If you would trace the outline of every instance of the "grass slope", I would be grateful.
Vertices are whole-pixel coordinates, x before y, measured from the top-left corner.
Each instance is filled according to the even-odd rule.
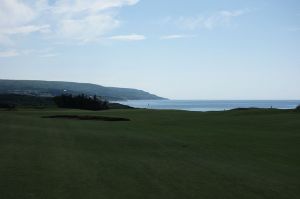
[[[34,110],[0,111],[0,198],[9,199],[32,199],[36,198],[51,199],[117,199],[121,198],[136,199],[163,199],[214,198],[230,199],[235,198],[242,199],[246,198],[253,199],[266,198],[275,199],[284,198],[289,199],[300,198],[300,114],[292,111],[262,110],[250,110],[206,113],[177,111],[121,110],[115,110],[100,112],[95,112],[72,110],[54,110]],[[129,122],[84,121],[78,120],[54,119],[45,119],[41,116],[59,115],[88,115],[129,118]]]

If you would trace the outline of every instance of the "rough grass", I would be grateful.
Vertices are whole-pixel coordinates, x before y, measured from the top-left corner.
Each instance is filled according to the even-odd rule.
[[[202,198],[241,199],[278,198],[295,199],[300,197],[300,113],[293,111],[267,110],[242,110],[222,112],[210,112],[206,113],[177,111],[121,110],[115,110],[98,112],[52,109],[54,110],[34,110],[0,111],[0,198],[7,199],[80,199],[117,199],[122,198],[135,199],[176,199]],[[45,119],[40,117],[54,115],[83,115],[128,118],[131,122],[115,122],[54,119]]]

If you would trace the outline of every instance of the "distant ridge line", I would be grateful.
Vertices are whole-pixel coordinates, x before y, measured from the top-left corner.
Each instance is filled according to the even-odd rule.
[[[91,83],[85,83],[62,81],[57,81],[35,80],[20,80],[0,79],[0,93],[17,94],[29,95],[40,96],[51,97],[63,94],[80,94],[95,95],[100,96],[108,100],[155,100],[166,99],[142,90],[130,88],[108,87]]]

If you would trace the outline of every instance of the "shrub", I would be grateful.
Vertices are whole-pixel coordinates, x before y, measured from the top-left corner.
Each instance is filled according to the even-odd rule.
[[[0,108],[10,109],[14,109],[15,107],[15,105],[13,104],[4,103],[0,103]]]

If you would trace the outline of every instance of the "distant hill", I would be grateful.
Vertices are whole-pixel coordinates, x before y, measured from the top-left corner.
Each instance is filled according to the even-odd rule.
[[[152,100],[165,99],[150,93],[140,90],[128,88],[106,87],[94,84],[86,83],[65,82],[61,81],[51,81],[29,80],[0,80],[0,93],[11,94],[31,95],[34,96],[50,97],[57,96],[63,94],[71,94],[75,95],[79,94],[94,95],[100,96],[107,100]]]

